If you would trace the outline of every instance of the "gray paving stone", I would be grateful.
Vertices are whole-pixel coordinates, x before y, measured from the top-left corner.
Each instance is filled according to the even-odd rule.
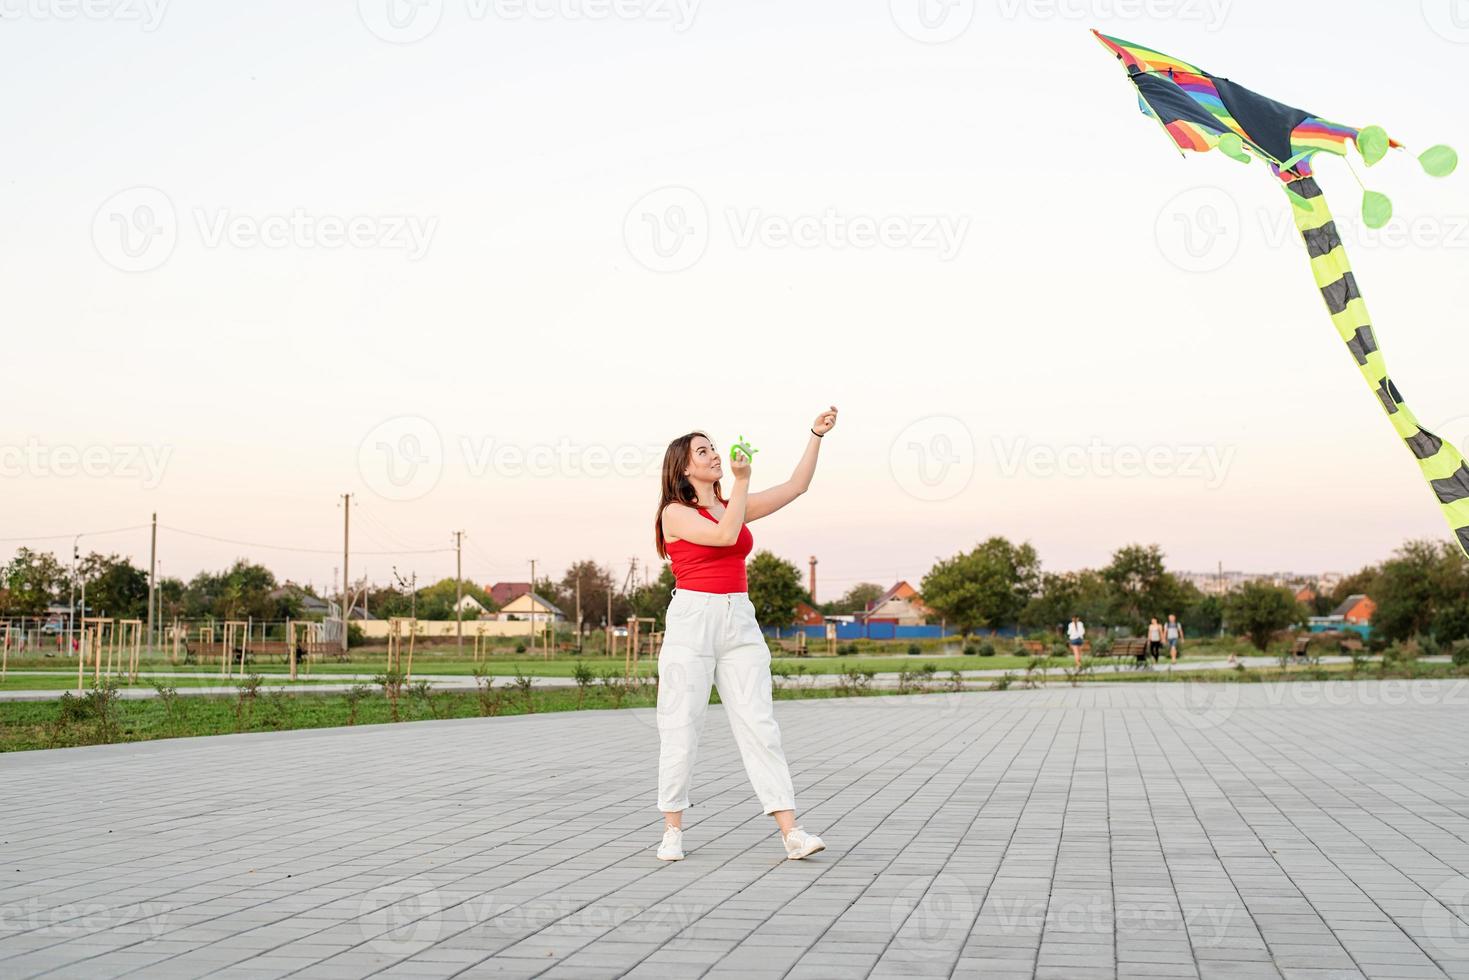
[[[778,707],[805,825],[826,837],[828,850],[806,862],[784,862],[769,820],[759,813],[724,721],[707,722],[682,863],[654,861],[657,730],[649,708],[180,740],[0,757],[0,825],[12,829],[0,850],[0,976],[11,977],[430,977],[842,977],[1219,978],[1469,977],[1469,774],[1448,749],[1469,737],[1464,682],[1430,682],[1397,699],[1381,682],[1274,685],[1119,685],[900,698],[783,702]]]

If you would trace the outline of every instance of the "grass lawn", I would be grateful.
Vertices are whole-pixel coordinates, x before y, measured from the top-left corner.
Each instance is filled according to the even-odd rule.
[[[238,694],[215,697],[160,697],[138,700],[109,699],[100,692],[36,702],[0,702],[0,752],[189,736],[536,713],[654,706],[657,688],[650,682],[625,686],[618,682],[590,684],[587,689],[525,689],[509,683],[471,691],[403,690],[396,699],[387,698],[381,688],[358,685],[340,694],[311,692]],[[1229,669],[1169,673],[1166,669],[1083,676],[1080,683],[1245,683],[1275,681],[1368,680],[1383,678],[1444,678],[1469,676],[1469,669],[1442,662],[1355,666],[1351,664],[1239,670]],[[1022,671],[997,681],[955,682],[944,670],[925,682],[913,681],[906,691],[874,690],[861,678],[837,688],[811,688],[794,675],[781,678],[774,691],[778,700],[864,696],[895,696],[953,690],[1005,690],[1020,700],[1032,688]],[[1069,681],[1053,664],[1043,682],[1054,687]],[[965,665],[977,658],[962,658]]]

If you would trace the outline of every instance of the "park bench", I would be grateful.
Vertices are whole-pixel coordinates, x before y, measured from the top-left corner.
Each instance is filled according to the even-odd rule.
[[[1113,643],[1110,650],[1103,656],[1126,657],[1134,657],[1134,666],[1140,668],[1146,665],[1148,654],[1148,641],[1144,638],[1127,637],[1116,639]]]
[[[1313,637],[1309,634],[1302,634],[1295,639],[1292,645],[1290,653],[1292,660],[1299,661],[1307,660],[1309,656],[1309,648]]]

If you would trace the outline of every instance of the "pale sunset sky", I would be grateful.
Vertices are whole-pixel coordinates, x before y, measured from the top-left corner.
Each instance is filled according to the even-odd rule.
[[[1331,326],[1282,196],[1265,166],[1179,152],[1137,108],[1133,87],[1088,27],[1151,46],[1334,121],[1381,125],[1415,152],[1443,142],[1469,153],[1469,0],[994,0],[821,0],[343,0],[222,4],[187,0],[0,0],[4,202],[0,255],[6,346],[0,438],[0,561],[25,544],[69,558],[74,534],[83,548],[148,559],[148,515],[159,513],[162,573],[186,578],[246,556],[289,578],[328,586],[341,557],[341,493],[353,493],[353,572],[386,584],[393,565],[426,581],[453,574],[452,532],[466,531],[465,575],[482,584],[561,572],[576,559],[657,564],[651,535],[663,446],[691,428],[706,429],[722,451],[741,434],[755,445],[754,490],[787,478],[821,409],[840,408],[809,495],[751,528],[756,542],[799,565],[818,555],[821,601],[860,581],[920,580],[931,564],[994,534],[1032,542],[1048,571],[1102,565],[1121,544],[1160,543],[1174,569],[1352,571],[1415,537],[1449,538],[1437,504]],[[1469,170],[1435,181],[1401,152],[1360,176],[1398,206],[1388,230],[1364,229],[1352,170],[1335,157],[1319,164],[1397,387],[1426,425],[1462,445],[1469,440]]]

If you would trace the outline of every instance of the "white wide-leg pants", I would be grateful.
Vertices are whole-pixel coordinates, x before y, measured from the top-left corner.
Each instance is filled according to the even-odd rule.
[[[692,771],[713,683],[717,688],[750,781],[765,813],[795,809],[793,786],[773,711],[770,654],[747,593],[710,593],[676,589],[668,608],[666,632],[659,653],[657,715],[660,743],[658,808],[668,813],[688,808]]]

